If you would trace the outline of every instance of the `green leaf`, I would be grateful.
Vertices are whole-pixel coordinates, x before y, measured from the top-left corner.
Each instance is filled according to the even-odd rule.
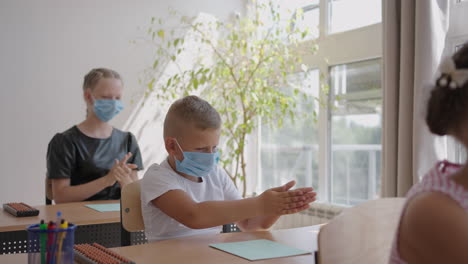
[[[154,77],[148,84],[147,86],[149,91],[152,92],[154,87],[154,80],[155,82]]]
[[[153,69],[156,69],[159,63],[159,60],[155,60],[153,64]]]
[[[164,39],[165,33],[165,31],[161,29],[161,31],[160,29],[157,33],[158,35],[161,39]]]
[[[259,100],[256,94],[253,93],[251,94],[255,102],[258,102]]]

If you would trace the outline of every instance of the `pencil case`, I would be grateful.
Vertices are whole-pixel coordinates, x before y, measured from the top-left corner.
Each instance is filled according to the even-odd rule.
[[[74,246],[74,258],[76,263],[83,264],[105,264],[109,263],[128,264],[135,264],[135,262],[131,261],[120,255],[110,250],[99,244],[94,243],[92,244],[80,244]]]
[[[19,217],[37,216],[39,214],[39,210],[28,205],[24,203],[4,203],[3,206],[4,210],[14,216]]]

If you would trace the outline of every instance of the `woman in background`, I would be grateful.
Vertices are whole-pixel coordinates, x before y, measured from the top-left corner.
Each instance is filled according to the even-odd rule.
[[[119,74],[113,70],[102,68],[92,69],[84,78],[83,94],[87,109],[86,119],[82,122],[61,133],[57,133],[49,143],[47,154],[47,176],[52,182],[52,189],[55,203],[74,202],[88,200],[97,200],[120,199],[120,188],[137,179],[137,170],[143,169],[141,153],[135,137],[129,132],[122,131],[111,126],[108,122],[124,108],[121,101],[123,88],[123,83]]]

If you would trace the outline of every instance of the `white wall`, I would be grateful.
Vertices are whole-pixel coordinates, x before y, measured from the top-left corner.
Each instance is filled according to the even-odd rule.
[[[22,201],[32,205],[44,204],[45,156],[48,142],[54,134],[65,130],[84,119],[85,110],[81,88],[83,76],[93,67],[108,67],[116,70],[123,76],[125,84],[124,101],[126,109],[111,123],[118,128],[123,127],[136,105],[129,102],[132,97],[138,102],[138,95],[143,89],[138,83],[138,78],[151,59],[152,54],[147,46],[131,44],[131,41],[145,36],[144,28],[149,23],[151,16],[166,17],[169,5],[184,14],[194,15],[200,12],[209,13],[226,20],[234,11],[241,11],[245,0],[233,0],[229,1],[209,0],[188,1],[178,0],[102,0],[98,1],[92,0],[69,1],[59,0],[0,0],[0,115],[1,127],[0,144],[1,148],[0,171],[0,203]]]

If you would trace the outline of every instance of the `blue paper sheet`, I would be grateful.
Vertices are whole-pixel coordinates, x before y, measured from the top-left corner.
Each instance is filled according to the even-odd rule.
[[[275,258],[291,256],[307,254],[310,254],[311,252],[291,247],[272,241],[264,239],[257,240],[238,242],[228,243],[210,244],[210,246],[232,254],[252,261],[257,260]]]
[[[120,204],[118,203],[111,203],[107,204],[92,204],[84,205],[87,207],[95,210],[99,212],[107,212],[120,211]]]

